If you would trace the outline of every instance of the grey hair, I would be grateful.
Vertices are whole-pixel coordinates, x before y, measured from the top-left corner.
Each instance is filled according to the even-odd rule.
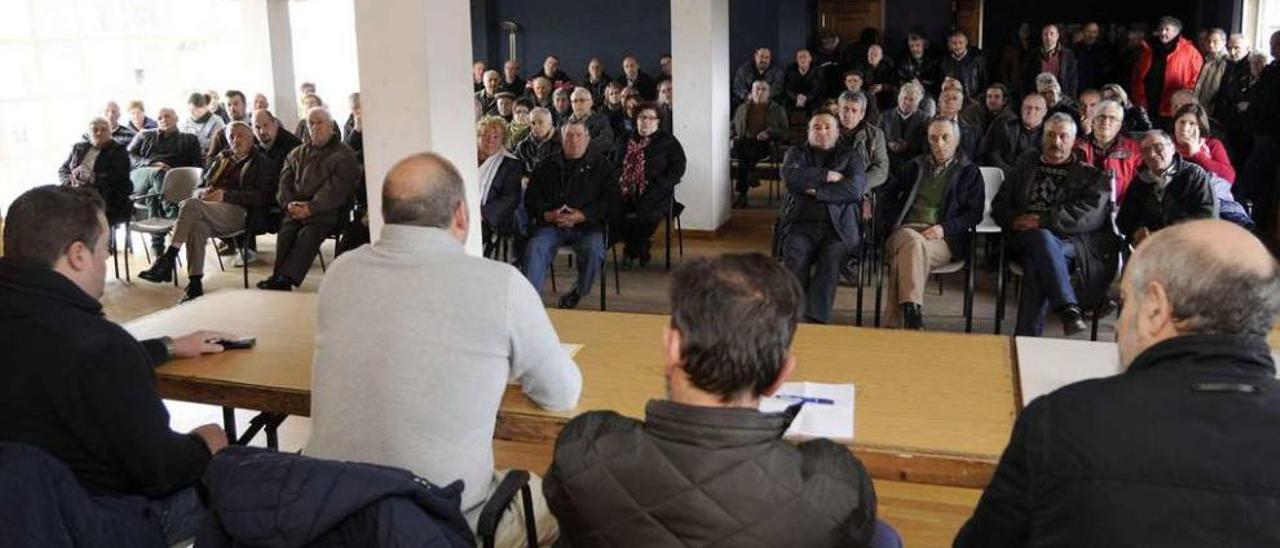
[[[899,99],[905,94],[911,93],[918,97],[923,97],[924,93],[922,86],[914,81],[909,81],[902,85],[899,92]]]
[[[1038,75],[1035,79],[1036,90],[1039,91],[1051,87],[1061,88],[1059,81],[1052,73],[1044,72]]]
[[[1069,126],[1071,129],[1073,134],[1078,134],[1078,127],[1074,119],[1069,115],[1063,112],[1056,112],[1048,117],[1044,122],[1044,126],[1047,127],[1051,124],[1061,124]]]
[[[249,124],[243,121],[237,120],[227,124],[224,130],[226,136],[229,141],[234,129],[241,128],[249,133],[251,137],[254,135],[252,128]]]
[[[392,186],[390,177],[395,171],[394,166],[384,181],[382,197],[382,210],[384,221],[388,224],[444,228],[449,226],[459,205],[465,201],[465,189],[461,175],[449,161],[434,153],[417,153],[400,161],[402,162],[414,158],[432,161],[438,167],[428,172],[429,179],[420,194],[405,196],[399,196],[386,192]]]
[[[936,116],[930,120],[926,129],[936,124],[944,124],[949,127],[957,143],[961,137],[961,129],[957,121],[952,119],[939,116]]]
[[[1128,267],[1129,281],[1137,299],[1141,299],[1145,288],[1152,282],[1160,282],[1169,299],[1173,317],[1179,331],[1186,334],[1243,335],[1257,337],[1267,336],[1280,309],[1280,267],[1273,259],[1269,260],[1269,272],[1262,274],[1226,258],[1202,245],[1189,245],[1181,234],[1175,233],[1147,242]]]
[[[543,107],[534,107],[529,113],[531,120],[536,117],[546,117],[549,121],[554,120],[550,112],[547,108]]]
[[[571,98],[575,96],[585,97],[588,99],[592,99],[591,91],[584,87],[575,87],[570,94]]]
[[[1228,36],[1224,29],[1220,28],[1211,28],[1207,31],[1210,36],[1214,35],[1218,35],[1222,37],[1225,43]]]
[[[1240,33],[1233,33],[1227,36],[1227,41],[1233,40],[1248,41],[1244,34]],[[1246,48],[1250,45],[1246,43]]]
[[[1117,101],[1109,99],[1099,101],[1096,108],[1100,112],[1104,108],[1114,108],[1119,110],[1121,122],[1124,118],[1124,107]]]
[[[553,91],[552,96],[554,98],[563,96],[567,99],[570,98],[570,93],[571,93],[568,89],[564,88],[558,88]]]
[[[1167,142],[1172,143],[1173,139],[1168,133],[1161,129],[1152,129],[1143,133],[1139,143],[1143,142],[1150,138],[1160,138]]]
[[[325,122],[330,122],[333,120],[331,114],[327,108],[322,106],[316,106],[308,109],[306,115],[306,119],[309,121],[313,113],[318,113],[322,114]]]
[[[850,102],[852,103],[856,103],[862,108],[866,108],[867,99],[863,93],[846,90],[840,94],[838,100],[841,104]]]

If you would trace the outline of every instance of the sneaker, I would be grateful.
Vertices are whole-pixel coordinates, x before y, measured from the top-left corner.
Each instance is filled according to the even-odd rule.
[[[560,309],[573,309],[577,307],[581,299],[581,296],[577,290],[578,289],[574,289],[562,296],[559,300],[558,305]]]
[[[232,264],[235,267],[243,267],[247,263],[252,264],[258,259],[258,254],[252,250],[246,250],[244,257],[240,253],[236,253]]]

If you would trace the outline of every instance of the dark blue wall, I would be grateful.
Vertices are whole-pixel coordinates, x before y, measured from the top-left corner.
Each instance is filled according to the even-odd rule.
[[[474,57],[499,68],[507,56],[507,39],[497,25],[504,20],[519,24],[518,54],[525,76],[538,71],[545,56],[553,52],[559,57],[562,69],[575,79],[583,78],[587,61],[593,56],[600,57],[610,75],[621,74],[621,59],[628,53],[637,55],[644,70],[652,74],[658,72],[658,56],[670,52],[670,3],[666,0],[614,0],[607,2],[584,0],[472,0],[472,36]],[[730,5],[730,40],[731,70],[749,58],[757,47],[769,47],[784,65],[792,61],[794,51],[808,43],[817,0],[731,0]]]

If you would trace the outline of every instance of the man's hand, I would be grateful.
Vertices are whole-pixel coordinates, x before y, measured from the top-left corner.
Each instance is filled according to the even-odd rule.
[[[932,225],[921,232],[921,235],[927,240],[936,240],[944,238],[944,228],[940,225]]]
[[[302,220],[311,216],[311,210],[308,202],[300,202],[296,201],[288,204],[287,209],[291,218],[298,220]]]
[[[803,108],[807,101],[807,97],[803,94],[797,94],[796,101],[796,108]]]
[[[228,441],[226,433],[219,425],[210,423],[202,425],[192,430],[190,433],[195,434],[201,438],[208,448],[211,454],[216,454],[228,445]]]
[[[209,342],[215,340],[227,340],[239,338],[235,335],[216,331],[201,330],[179,337],[173,338],[174,350],[174,358],[191,358],[206,354],[223,352],[224,348],[220,345]]]
[[[72,183],[78,186],[82,183],[92,183],[95,177],[92,171],[85,168],[86,167],[82,164],[73,169],[71,173]]]
[[[208,202],[220,202],[224,201],[224,189],[218,189],[210,188],[204,190],[201,199]]]
[[[1036,230],[1040,228],[1039,217],[1037,214],[1031,213],[1027,213],[1014,217],[1012,229],[1016,231]]]
[[[826,182],[830,183],[834,183],[839,182],[845,178],[842,173],[835,171],[828,171],[826,177]]]
[[[769,139],[769,135],[767,131],[763,131],[756,135],[756,139],[760,141],[768,141]]]
[[[559,226],[563,228],[570,228],[585,221],[586,219],[585,214],[580,210],[566,207],[558,222]]]
[[[1132,239],[1136,248],[1139,245],[1151,234],[1149,229],[1145,227],[1139,227],[1134,233]]]
[[[550,224],[560,224],[559,218],[562,214],[562,210],[554,210],[550,211],[544,212],[543,217],[544,221]]]

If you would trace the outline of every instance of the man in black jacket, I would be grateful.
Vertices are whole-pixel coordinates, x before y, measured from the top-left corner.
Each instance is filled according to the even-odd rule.
[[[90,494],[104,497],[139,496],[147,498],[152,511],[136,518],[162,528],[169,543],[191,537],[203,511],[194,487],[212,455],[226,445],[226,435],[218,425],[204,425],[185,435],[169,430],[169,416],[156,391],[153,369],[173,357],[190,357],[223,349],[209,341],[233,336],[201,331],[180,338],[139,341],[103,317],[101,303],[106,271],[108,230],[101,199],[89,189],[43,186],[24,192],[9,208],[3,235],[5,255],[0,261],[0,347],[4,348],[4,382],[0,382],[0,440],[38,446],[65,464]]]
[[[604,225],[614,206],[618,190],[618,174],[608,157],[587,154],[590,136],[586,127],[581,121],[569,121],[562,129],[562,156],[544,160],[533,174],[525,191],[525,206],[531,225],[531,237],[526,246],[524,262],[526,275],[536,290],[541,290],[558,248],[565,245],[573,245],[577,262],[578,278],[573,288],[559,299],[560,308],[575,308],[583,296],[590,294],[596,277],[602,268],[605,256]]]
[[[788,191],[784,196],[780,208],[777,233],[780,251],[784,266],[799,280],[806,293],[805,320],[818,323],[829,323],[841,268],[862,242],[858,227],[860,204],[869,187],[865,168],[858,154],[846,147],[836,147],[839,137],[839,123],[835,116],[825,112],[817,114],[808,122],[808,145],[791,148],[786,154],[780,174]]]
[[[968,38],[963,30],[955,29],[948,36],[947,42],[948,54],[943,57],[939,65],[940,77],[950,77],[956,79],[962,84],[967,96],[974,98],[986,90],[986,71],[985,60],[980,50],[976,48],[970,48]]]
[[[993,202],[992,218],[1009,232],[1010,248],[1020,259],[1025,274],[1019,306],[1016,334],[1024,336],[1041,336],[1046,311],[1051,307],[1062,319],[1065,334],[1069,336],[1085,329],[1081,305],[1098,305],[1114,277],[1118,248],[1110,220],[1110,182],[1103,172],[1076,159],[1072,153],[1077,127],[1068,115],[1057,113],[1045,121],[1043,150],[1039,156],[1027,155],[1008,175]],[[1080,277],[1080,299],[1072,282],[1073,277]]]
[[[1042,73],[1048,73],[1053,74],[1060,84],[1064,95],[1068,97],[1075,97],[1077,93],[1079,77],[1075,53],[1061,43],[1060,29],[1057,24],[1049,23],[1042,28],[1040,48],[1034,52],[1034,56],[1026,62],[1023,82],[1027,89],[1034,88],[1037,76]]]
[[[233,121],[226,129],[230,148],[221,152],[213,159],[198,197],[187,199],[180,203],[177,221],[173,228],[170,246],[149,269],[139,273],[139,278],[156,283],[166,283],[173,280],[177,254],[182,246],[186,245],[188,283],[182,303],[203,296],[202,282],[206,242],[211,237],[225,236],[244,230],[251,221],[261,224],[268,215],[268,210],[275,202],[278,166],[255,145],[252,129],[244,121]]]
[[[1197,165],[1175,155],[1173,143],[1167,134],[1159,130],[1152,130],[1141,141],[1143,164],[1130,184],[1120,205],[1116,222],[1120,233],[1136,246],[1156,231],[1180,222],[1194,219],[1218,217],[1218,203],[1213,191],[1209,173]]]
[[[1238,226],[1222,221],[1198,219],[1159,231],[1136,249],[1122,281],[1123,308],[1117,327],[1121,374],[1077,383],[1033,400],[1017,418],[1009,444],[973,515],[954,541],[956,547],[1085,546],[1274,546],[1280,544],[1275,463],[1280,454],[1274,433],[1280,428],[1280,386],[1266,338],[1280,309],[1280,269],[1261,243]]]
[[[567,423],[558,438],[552,464],[542,484],[548,505],[558,519],[562,536],[576,547],[631,546],[747,546],[864,547],[882,530],[875,521],[876,494],[866,469],[846,448],[823,438],[794,445],[781,438],[799,410],[798,404],[777,414],[757,411],[762,398],[774,397],[797,363],[789,349],[802,311],[802,292],[794,278],[766,256],[728,254],[712,259],[699,259],[678,268],[671,285],[672,324],[665,330],[663,351],[668,399],[649,401],[643,422],[608,411],[587,412]]]
[[[128,221],[134,209],[129,198],[132,188],[129,176],[130,170],[130,161],[126,148],[114,140],[108,119],[95,118],[90,121],[86,140],[74,144],[70,154],[58,171],[60,183],[65,186],[88,187],[95,189],[104,201],[109,224],[114,226]]]
[[[985,204],[985,191],[979,167],[957,152],[961,137],[959,125],[953,120],[936,118],[926,127],[930,151],[914,159],[906,165],[901,176],[884,188],[880,211],[884,225],[890,233],[885,245],[889,267],[886,313],[886,326],[924,329],[922,307],[926,282],[931,271],[958,258],[965,258],[971,241],[969,231],[981,221]]]
[[[161,108],[157,117],[158,129],[144,131],[138,134],[128,148],[134,166],[130,174],[134,195],[155,195],[145,200],[151,216],[171,218],[177,213],[177,204],[163,201],[159,196],[162,191],[164,177],[170,168],[181,167],[202,167],[202,152],[197,136],[178,131],[178,117],[172,108]],[[164,252],[166,236],[162,233],[152,234],[152,247],[158,255]]]
[[[1045,99],[1040,94],[1029,94],[1022,101],[1019,119],[997,122],[992,124],[983,141],[983,150],[982,157],[984,164],[996,167],[1007,173],[1013,168],[1019,158],[1029,152],[1039,150],[1043,139],[1043,122],[1046,116],[1047,108]]]

